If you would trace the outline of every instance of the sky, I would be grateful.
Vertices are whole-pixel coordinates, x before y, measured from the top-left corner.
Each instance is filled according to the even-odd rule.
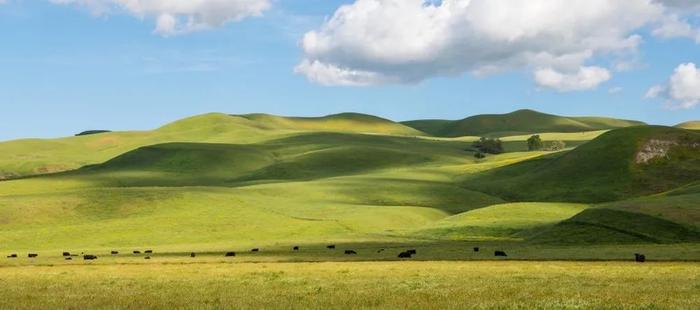
[[[89,129],[128,130],[151,129],[184,117],[211,112],[238,114],[258,112],[292,116],[319,116],[343,112],[367,113],[399,121],[418,119],[460,119],[474,114],[505,113],[524,108],[555,114],[618,117],[665,125],[700,119],[700,4],[692,0],[215,0],[0,0],[0,140],[34,137],[43,138],[67,136]]]

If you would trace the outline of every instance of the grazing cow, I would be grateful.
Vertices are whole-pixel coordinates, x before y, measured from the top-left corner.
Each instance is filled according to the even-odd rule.
[[[414,249],[410,249],[405,252],[407,252],[412,255],[418,254],[416,253],[418,252]]]
[[[295,251],[299,251],[300,247],[299,249],[299,246],[294,246],[293,249]]]
[[[65,257],[67,257],[71,256],[71,253],[70,252],[64,252],[61,254]]]
[[[473,250],[475,252],[479,252],[480,250],[480,248],[478,247],[474,247]]]
[[[111,255],[117,255],[120,253],[117,251],[111,251]]]
[[[153,250],[145,250],[144,253],[147,254],[153,254]]]
[[[85,260],[96,260],[97,258],[97,256],[88,254],[86,255],[84,255],[83,258]]]
[[[402,258],[406,259],[407,258],[411,258],[412,256],[412,254],[406,251],[407,252],[401,252],[398,256],[398,258]]]
[[[192,252],[190,255],[191,258],[195,258],[196,257],[196,253]]]
[[[503,251],[495,251],[494,255],[497,257],[507,257],[507,254]]]
[[[72,260],[72,257],[65,257],[65,260],[69,261]]]
[[[38,254],[30,253],[28,254],[28,258],[34,258],[38,257]]]
[[[8,258],[16,258],[19,256],[16,254],[11,254],[6,257]]]
[[[259,249],[258,248],[255,248],[251,249],[251,252],[259,252]]]
[[[637,262],[644,263],[646,260],[646,258],[644,254],[635,253],[635,261]]]
[[[334,249],[337,247],[334,245],[329,245],[328,244],[327,249]]]
[[[141,254],[141,252],[139,251],[133,251],[133,254]]]
[[[352,250],[345,250],[345,254],[348,255],[356,255],[357,253],[356,251]]]
[[[224,255],[227,257],[235,257],[236,255],[236,253],[234,252],[228,252]]]
[[[146,256],[145,258],[144,256],[144,259],[149,260],[152,258],[150,256]]]

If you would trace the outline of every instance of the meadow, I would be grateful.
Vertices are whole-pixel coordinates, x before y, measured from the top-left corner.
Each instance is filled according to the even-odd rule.
[[[23,140],[0,143],[0,214],[0,308],[73,308],[77,305],[107,308],[388,308],[400,305],[407,308],[646,308],[697,308],[700,285],[700,157],[694,148],[700,139],[697,131],[641,125],[635,122],[602,118],[570,118],[520,111],[504,116],[486,116],[456,121],[425,121],[398,123],[372,116],[350,113],[317,118],[291,118],[260,114],[242,115],[208,114],[181,120],[150,131],[101,133],[49,140]],[[637,155],[654,138],[678,142],[664,154],[646,165],[634,162]],[[473,143],[481,133],[502,138],[504,153],[477,158]],[[526,140],[535,132],[546,141],[564,141],[568,148],[557,151],[529,151]],[[398,259],[398,254],[412,248],[418,252],[408,260]],[[634,263],[634,253],[646,254],[647,263]],[[82,260],[84,254],[97,255],[97,261]],[[508,257],[495,257],[495,251],[505,251]],[[62,252],[78,255],[66,261]],[[151,249],[153,254],[131,254]],[[236,257],[223,257],[234,250]]]
[[[357,309],[380,308],[437,309],[500,309],[504,308],[525,309],[692,309],[700,307],[700,265],[693,263],[659,263],[643,264],[612,262],[348,262],[318,263],[218,263],[165,263],[12,267],[0,268],[0,280],[4,288],[0,291],[0,308],[105,308],[176,309],[187,308],[210,309],[258,309],[262,308],[307,309]]]

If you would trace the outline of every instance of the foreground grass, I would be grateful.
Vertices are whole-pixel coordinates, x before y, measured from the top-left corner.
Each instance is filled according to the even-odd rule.
[[[684,263],[560,262],[367,262],[363,263],[208,263],[173,264],[148,263],[131,265],[113,265],[21,267],[0,267],[0,309],[25,308],[62,309],[75,307],[164,309],[187,308],[235,309],[246,308],[409,308],[413,309],[438,308],[587,308],[594,309],[645,308],[691,309],[700,307],[700,263]]]

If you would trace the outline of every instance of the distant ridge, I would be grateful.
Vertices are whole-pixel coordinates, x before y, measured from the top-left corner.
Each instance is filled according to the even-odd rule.
[[[674,127],[680,128],[694,130],[700,130],[700,121],[689,121],[677,125]]]
[[[483,136],[493,136],[497,137],[548,132],[576,132],[601,130],[646,125],[642,122],[602,117],[567,117],[543,113],[532,110],[524,109],[505,114],[493,114],[477,115],[454,121],[444,120],[420,120],[401,122],[405,125],[438,137]]]
[[[425,135],[425,133],[408,126],[383,118],[366,114],[346,112],[319,117],[288,117],[257,113],[257,114],[234,115],[257,123],[270,129],[310,130],[317,131],[330,131],[360,133],[370,133],[400,135]]]

